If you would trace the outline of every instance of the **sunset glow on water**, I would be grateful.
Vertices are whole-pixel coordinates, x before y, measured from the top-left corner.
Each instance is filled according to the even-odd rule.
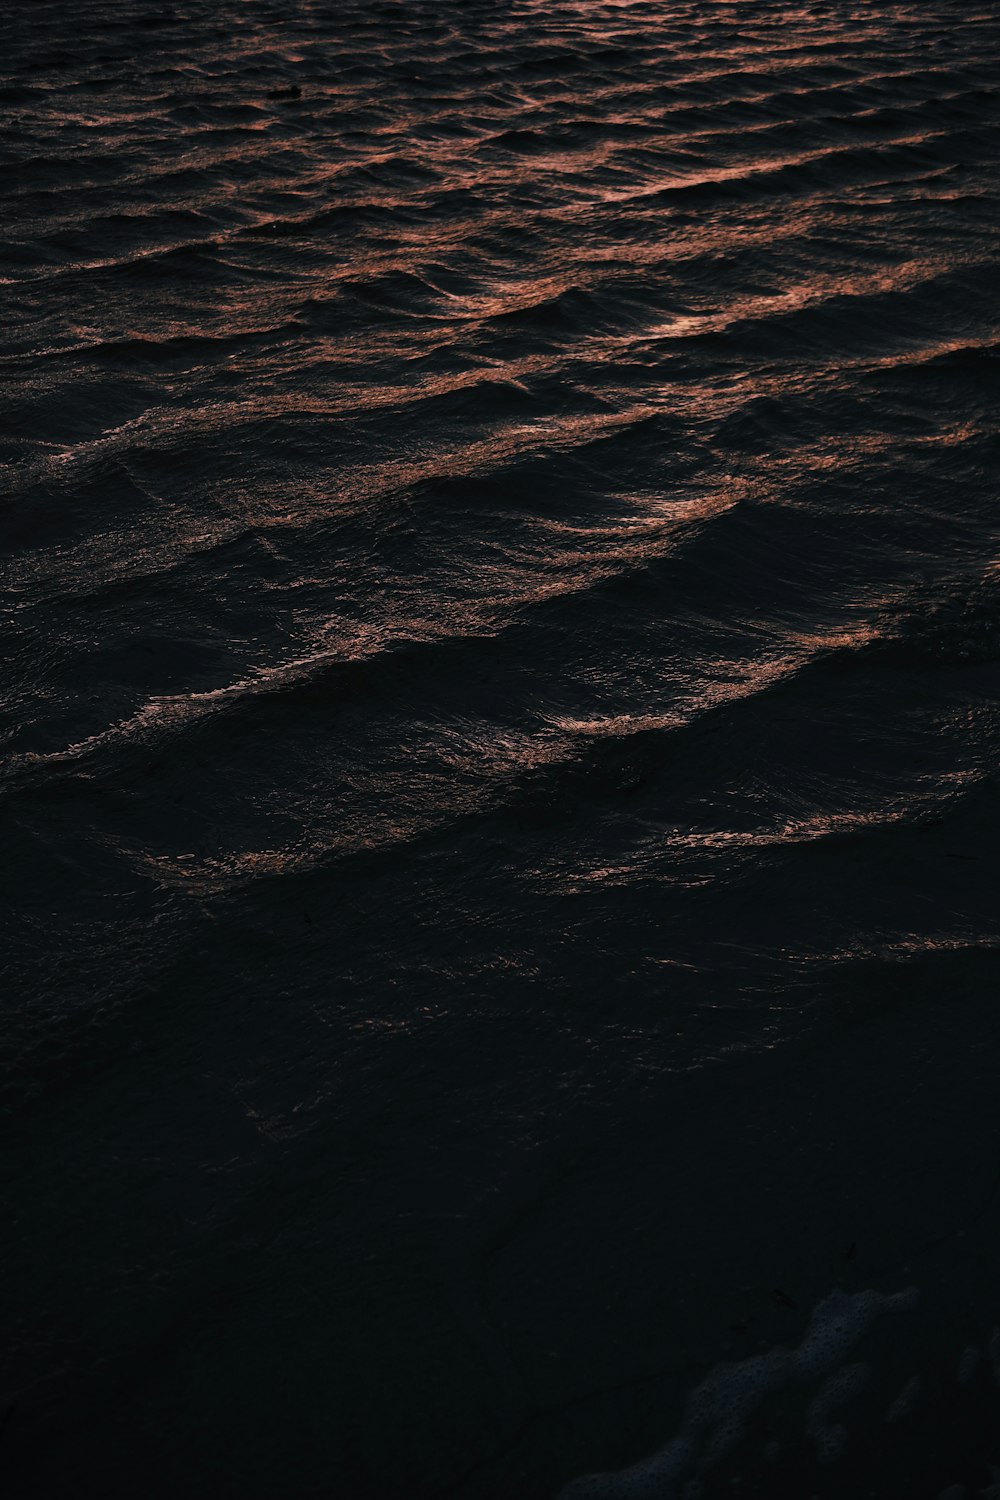
[[[998,885],[998,252],[1000,21],[993,6],[561,0],[42,1],[9,7],[3,68],[3,638],[0,769],[5,831],[5,1330],[0,1367],[0,1460],[10,1495],[286,1500],[583,1500],[594,1497],[934,1500],[989,1493],[1000,1464]]]

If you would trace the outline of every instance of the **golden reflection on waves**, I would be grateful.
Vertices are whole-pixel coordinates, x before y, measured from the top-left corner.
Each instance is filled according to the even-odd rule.
[[[201,1487],[235,1494],[554,1495],[576,1469],[656,1449],[696,1360],[752,1354],[771,1318],[805,1317],[808,1278],[880,1273],[932,1238],[878,1190],[860,1208],[854,1150],[865,1128],[915,1182],[941,1143],[914,1155],[893,1099],[930,1100],[948,1145],[996,1112],[986,1054],[970,1071],[968,1037],[988,1027],[998,934],[1000,583],[996,511],[1000,17],[977,0],[874,0],[866,6],[696,0],[40,0],[3,10],[8,172],[4,240],[0,773],[6,880],[4,1109],[33,1121],[9,1248],[24,1282],[8,1369],[3,1474],[44,1470],[36,1492],[72,1495],[90,1469],[117,1491],[145,1469],[157,1495]],[[713,1065],[796,1038],[776,1091]],[[811,1476],[798,1442],[743,1483],[743,1491]],[[780,1271],[760,1190],[803,1222]],[[890,1366],[870,1391],[882,1438],[906,1445],[913,1427],[883,1423]],[[831,1130],[842,1114],[842,1174],[827,1193]],[[662,1369],[649,1330],[677,1335]],[[637,1488],[636,1472],[573,1491]],[[867,1468],[862,1445],[826,1481]],[[963,1168],[949,1204],[979,1191]],[[946,1073],[923,1064],[947,1035]],[[917,1351],[937,1360],[932,1314]]]
[[[218,732],[238,765],[251,756],[233,730],[260,712],[287,749],[283,797],[265,798],[241,842],[210,823],[201,848],[169,828],[111,833],[137,869],[176,888],[271,880],[356,853],[395,847],[518,801],[525,779],[575,772],[603,744],[680,735],[703,718],[793,687],[830,654],[867,659],[892,633],[886,618],[908,598],[903,557],[930,550],[902,521],[895,476],[902,454],[925,465],[914,515],[944,517],[942,474],[983,441],[982,413],[917,409],[897,386],[948,359],[990,358],[983,292],[996,249],[962,192],[967,174],[992,170],[975,125],[994,96],[974,60],[987,12],[968,11],[932,49],[915,7],[848,14],[816,7],[529,2],[439,15],[403,8],[379,19],[349,4],[335,31],[308,6],[297,24],[246,7],[230,34],[177,57],[166,40],[158,66],[97,95],[51,86],[32,102],[51,181],[33,223],[42,251],[13,278],[26,309],[5,371],[31,360],[31,402],[48,405],[4,471],[16,495],[52,494],[62,536],[15,550],[8,576],[19,617],[29,621],[33,598],[72,612],[82,597],[97,616],[117,598],[177,594],[156,629],[212,645],[192,674],[130,667],[88,698],[73,689],[91,642],[83,629],[26,689],[26,721],[5,741],[2,767],[13,785],[84,773]],[[309,719],[327,684],[331,701],[378,703],[387,720],[377,766],[318,771]],[[818,806],[760,826],[670,833],[673,852],[823,838],[880,813]],[[392,698],[415,672],[429,693],[474,644],[504,685],[463,710],[393,721]],[[912,776],[898,806],[916,811],[929,781]],[[117,509],[71,497],[113,495],[122,483],[130,498]],[[226,793],[255,805],[255,769]],[[854,569],[851,528],[867,526],[862,568]]]

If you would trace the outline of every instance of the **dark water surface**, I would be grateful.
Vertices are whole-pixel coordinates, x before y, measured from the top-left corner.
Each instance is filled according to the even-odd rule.
[[[83,3],[7,7],[3,103],[3,689],[5,1326],[0,1480],[11,1494],[416,1500],[647,1494],[936,1497],[947,1485],[988,1486],[1000,1438],[1000,1033],[997,997],[1000,681],[998,525],[1000,14],[981,3],[741,4],[587,0]]]

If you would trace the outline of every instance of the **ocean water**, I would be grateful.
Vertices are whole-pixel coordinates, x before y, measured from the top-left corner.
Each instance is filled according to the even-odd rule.
[[[415,1500],[683,1493],[919,1499],[989,1485],[1000,1382],[998,909],[1000,16],[989,4],[679,0],[178,0],[9,5],[3,62],[2,623],[4,1323],[0,1463],[10,1494]],[[838,1308],[864,1309],[824,1363],[800,1354]]]

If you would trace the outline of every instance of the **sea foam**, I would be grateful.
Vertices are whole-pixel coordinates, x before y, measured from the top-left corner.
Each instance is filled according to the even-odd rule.
[[[861,1388],[867,1371],[863,1365],[844,1365],[844,1361],[878,1317],[885,1313],[910,1310],[919,1294],[911,1287],[890,1295],[871,1290],[849,1293],[836,1288],[816,1306],[801,1344],[793,1350],[778,1345],[763,1354],[717,1365],[688,1397],[680,1427],[672,1441],[651,1456],[621,1471],[581,1476],[562,1489],[557,1500],[676,1500],[692,1500],[699,1493],[701,1475],[735,1447],[745,1433],[747,1419],[769,1395],[787,1386],[823,1381],[809,1408],[807,1431],[816,1443],[821,1461],[838,1457],[847,1438],[842,1427],[831,1420],[832,1414]]]

